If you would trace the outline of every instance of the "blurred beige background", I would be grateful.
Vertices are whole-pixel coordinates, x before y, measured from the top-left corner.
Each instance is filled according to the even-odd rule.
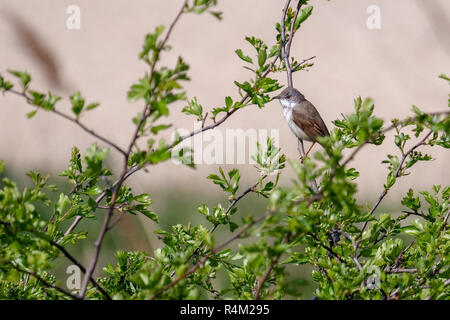
[[[437,78],[440,73],[450,73],[450,2],[443,0],[362,0],[310,1],[314,8],[313,14],[296,35],[291,54],[300,59],[316,55],[315,66],[308,71],[294,74],[294,83],[318,108],[330,129],[331,121],[353,110],[353,98],[359,95],[372,97],[376,104],[376,114],[385,119],[408,116],[412,103],[427,111],[446,110],[449,90],[447,83]],[[181,4],[182,0],[94,0],[1,0],[0,41],[0,72],[6,76],[6,69],[28,70],[33,76],[32,87],[44,91],[51,89],[67,97],[78,89],[88,100],[101,102],[101,107],[89,113],[81,120],[123,147],[127,144],[133,129],[131,118],[143,108],[140,103],[130,104],[126,99],[127,88],[147,71],[146,65],[137,59],[145,34],[160,24],[169,25]],[[186,83],[189,97],[197,96],[199,101],[207,110],[222,105],[227,94],[237,99],[237,92],[232,80],[246,81],[250,75],[233,51],[239,47],[250,53],[251,47],[243,40],[246,35],[261,37],[271,45],[275,34],[274,23],[279,21],[284,1],[254,0],[221,0],[218,8],[225,13],[223,21],[219,22],[210,15],[183,15],[170,40],[173,51],[164,54],[162,64],[173,64],[180,53],[190,65],[191,82]],[[9,167],[22,172],[32,169],[51,172],[55,176],[65,168],[73,145],[84,150],[94,139],[74,125],[51,114],[40,112],[30,121],[24,115],[32,109],[19,97],[8,95],[0,98],[0,158],[6,160]],[[205,178],[207,174],[217,171],[218,166],[202,165],[196,171],[167,162],[129,179],[138,190],[157,195],[166,193],[174,188],[197,190],[196,194],[192,193],[193,202],[199,203],[205,194],[217,191]],[[235,128],[279,128],[281,149],[290,158],[297,158],[296,143],[285,122],[278,102],[271,102],[262,111],[253,105],[235,114],[218,129]],[[366,147],[352,164],[361,172],[359,190],[363,200],[374,201],[385,180],[386,169],[380,162],[386,154],[395,152],[390,135],[381,148]],[[431,152],[438,160],[419,164],[413,175],[403,178],[388,196],[391,200],[401,196],[408,187],[429,188],[433,184],[448,184],[450,175],[448,169],[449,154],[437,148]],[[57,75],[65,84],[62,90],[45,76],[45,68],[30,52],[21,32],[21,22],[39,37],[41,45],[51,51],[57,66]],[[66,29],[66,9],[71,3],[81,7],[81,30]],[[381,30],[370,30],[366,27],[367,7],[373,4],[381,7]],[[192,118],[181,113],[182,104],[172,106],[171,116],[176,126],[189,129],[193,127]],[[243,172],[242,186],[255,180],[256,174],[252,165],[238,165]],[[283,173],[282,183],[288,185],[293,177],[289,169]],[[69,103],[67,99],[59,104],[60,109],[69,112]],[[277,74],[278,79],[285,83],[285,74]],[[112,150],[115,160],[120,156]]]

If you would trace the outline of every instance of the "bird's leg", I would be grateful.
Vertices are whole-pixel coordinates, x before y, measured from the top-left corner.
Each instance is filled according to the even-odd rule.
[[[298,139],[298,150],[300,154],[300,160],[302,164],[306,155],[305,154],[305,152],[303,142],[301,139]],[[317,184],[314,178],[312,178],[311,181],[311,186],[314,191],[314,192],[318,192],[318,189]],[[309,149],[308,153],[310,151]]]
[[[305,158],[306,158],[312,149],[316,142],[313,142],[312,144],[306,153],[304,157]]]
[[[300,162],[303,163],[304,159],[305,152],[304,149],[303,141],[302,139],[298,139],[298,149],[300,156]]]

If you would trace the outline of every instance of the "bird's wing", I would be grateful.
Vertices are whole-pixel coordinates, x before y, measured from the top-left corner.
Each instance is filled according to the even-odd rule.
[[[312,141],[316,142],[316,136],[326,136],[330,134],[325,124],[320,115],[316,109],[309,101],[306,100],[301,102],[297,108],[293,108],[292,114],[294,122],[310,137]]]

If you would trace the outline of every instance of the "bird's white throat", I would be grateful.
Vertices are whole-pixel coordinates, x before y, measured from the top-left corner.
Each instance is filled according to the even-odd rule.
[[[296,137],[303,140],[310,141],[312,141],[311,140],[307,134],[294,122],[292,113],[293,109],[296,104],[295,102],[290,102],[289,100],[285,99],[280,99],[280,102],[283,108],[283,114],[287,122],[289,127]]]
[[[279,100],[284,110],[285,109],[292,109],[295,105],[296,103],[291,101],[287,99],[281,99]]]

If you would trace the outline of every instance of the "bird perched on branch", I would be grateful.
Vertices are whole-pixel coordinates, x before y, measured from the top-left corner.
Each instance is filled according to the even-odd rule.
[[[323,120],[314,105],[305,98],[303,94],[294,88],[288,87],[282,91],[279,95],[274,97],[273,99],[278,99],[283,108],[283,113],[290,128],[294,135],[300,140],[312,141],[312,144],[304,157],[307,156],[317,141],[317,137],[329,136],[329,132]]]

